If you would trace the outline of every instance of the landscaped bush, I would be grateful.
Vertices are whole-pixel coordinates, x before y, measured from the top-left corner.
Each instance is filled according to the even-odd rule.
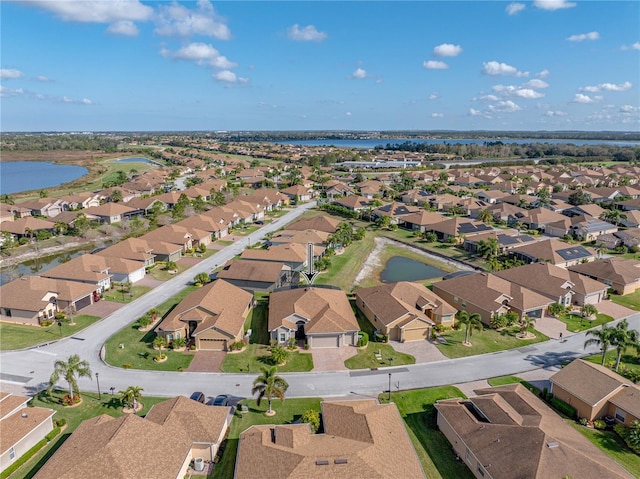
[[[633,421],[630,426],[626,426],[622,424],[618,424],[614,426],[614,430],[636,454],[640,454],[640,421]]]
[[[363,347],[367,345],[369,341],[369,337],[367,333],[363,331],[359,331],[358,336],[357,346],[359,347]]]
[[[60,427],[56,427],[45,436],[45,439],[49,442],[59,434],[61,430]]]
[[[37,443],[23,455],[19,458],[12,464],[0,473],[0,478],[4,479],[8,477],[12,474],[37,453],[43,447],[47,444],[47,439],[43,439]]]
[[[569,417],[574,418],[576,417],[577,413],[576,409],[570,405],[563,401],[557,398],[553,397],[550,402],[553,407],[560,412]]]
[[[311,432],[315,434],[318,430],[320,426],[320,413],[316,410],[311,409],[304,412],[301,417],[300,420],[301,423],[306,423],[310,424]]]
[[[67,422],[66,419],[62,418],[54,421],[54,425],[55,423],[56,427],[61,428],[65,426]]]
[[[46,320],[42,321],[41,322],[41,326],[46,327],[51,326],[52,323],[53,325],[52,321]]]
[[[375,334],[375,341],[384,343],[387,342],[387,336],[381,333],[377,332]]]
[[[183,348],[186,344],[186,339],[181,337],[180,338],[176,338],[172,340],[171,345],[173,349],[178,349]]]
[[[62,401],[63,405],[68,406],[72,405],[77,404],[81,401],[81,398],[79,394],[75,394],[72,398],[69,394],[65,394],[62,399]]]
[[[507,320],[505,316],[506,315],[499,315],[497,316],[493,316],[490,322],[490,328],[494,329],[498,329],[503,328],[507,326]]]
[[[598,420],[594,420],[593,425],[594,423],[594,428],[600,430],[604,430],[606,427],[606,423],[605,421],[601,419],[596,419]]]
[[[578,420],[578,423],[583,426],[587,426],[588,422],[588,420],[587,419],[583,417]]]
[[[245,345],[244,342],[240,341],[236,341],[238,342],[234,342],[229,345],[229,351],[238,351],[242,349]]]

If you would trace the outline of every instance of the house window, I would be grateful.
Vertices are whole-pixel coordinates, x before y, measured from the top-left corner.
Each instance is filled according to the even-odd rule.
[[[477,470],[480,476],[484,477],[485,474],[484,469],[480,463],[478,463],[477,468]]]
[[[617,408],[616,407],[615,415],[615,419],[623,423],[626,419],[626,412]]]
[[[466,306],[466,300],[462,300],[461,305],[464,309]]]
[[[9,456],[10,460],[11,460],[15,459],[16,455],[14,447],[11,447],[9,451]]]
[[[456,304],[459,300],[460,299],[456,296],[454,296],[454,301]]]
[[[280,342],[285,342],[286,340],[286,333],[280,333]]]
[[[172,334],[168,334],[167,337],[167,339],[169,342],[173,341],[174,337],[174,335]]]
[[[175,339],[179,339],[181,336],[180,332],[176,332],[175,337]]]
[[[470,462],[471,461],[471,457],[470,450],[467,448],[465,452],[465,460],[466,462]]]

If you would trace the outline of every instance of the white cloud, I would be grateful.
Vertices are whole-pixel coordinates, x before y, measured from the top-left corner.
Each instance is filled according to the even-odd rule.
[[[444,43],[435,47],[433,51],[434,56],[439,57],[454,57],[460,54],[463,50],[461,46],[457,45]]]
[[[67,0],[30,0],[29,5],[41,8],[52,12],[65,21],[69,21],[93,23],[112,23],[125,20],[132,21],[144,21],[150,19],[153,13],[153,8],[143,4],[137,0],[95,0],[89,1]]]
[[[161,51],[161,55],[177,60],[193,61],[200,66],[209,66],[221,69],[228,70],[236,67],[238,65],[229,60],[218,52],[212,45],[198,42],[194,42],[185,46],[173,53],[165,49]]]
[[[49,82],[53,81],[48,77],[43,75],[39,75],[35,77],[37,81],[44,82]]]
[[[20,88],[21,89],[15,89],[7,87],[0,85],[0,97],[18,96],[23,94],[24,90]]]
[[[620,107],[620,111],[624,113],[631,113],[640,111],[640,107],[636,106],[628,105],[624,105]]]
[[[22,71],[15,69],[0,69],[0,78],[5,79],[15,79],[20,78],[24,76],[24,74]]]
[[[581,42],[587,40],[596,40],[600,38],[600,34],[596,31],[592,31],[592,32],[582,34],[578,34],[572,35],[567,38],[568,41],[575,42]]]
[[[569,115],[565,112],[561,111],[554,111],[550,110],[545,113],[545,116],[550,117],[556,117],[560,116],[560,117]]]
[[[549,70],[545,69],[541,71],[537,73],[536,72],[536,77],[541,78],[545,78],[549,76],[550,74]]]
[[[349,111],[348,111],[344,114],[347,116],[351,116],[353,114]]]
[[[432,113],[431,116],[433,118],[443,118],[444,116],[444,114],[440,113]]]
[[[570,2],[566,0],[534,0],[534,6],[541,9],[545,10],[554,11],[560,9],[572,8],[576,6],[576,2]]]
[[[619,92],[628,90],[632,87],[632,83],[627,81],[620,84],[607,83],[603,83],[596,85],[592,86],[588,86],[579,88],[580,91],[592,92],[611,91]]]
[[[545,81],[538,79],[531,79],[523,84],[522,87],[526,88],[539,89],[543,89],[548,87],[549,85]]]
[[[84,98],[84,99],[81,100],[81,103],[85,105],[92,105],[95,103],[89,99]]]
[[[482,114],[482,112],[478,110],[473,109],[475,108],[470,108],[469,113],[472,116],[481,116]]]
[[[493,112],[501,112],[510,113],[522,110],[522,108],[514,102],[510,100],[500,101],[495,104],[488,106],[489,110]]]
[[[215,13],[213,6],[208,0],[198,0],[196,9],[191,10],[182,5],[175,2],[170,5],[163,6],[159,6],[158,13],[156,20],[157,24],[156,33],[165,36],[174,36],[189,37],[193,35],[199,35],[210,36],[222,40],[227,40],[231,38],[231,32],[229,28],[226,24],[226,20]]]
[[[301,28],[298,24],[295,24],[289,28],[287,35],[289,39],[297,41],[313,41],[320,42],[327,38],[327,33],[318,31],[314,25],[309,25]]]
[[[514,67],[505,63],[501,63],[496,61],[483,62],[483,68],[482,73],[487,75],[496,76],[501,75],[505,75],[521,77],[525,77],[529,75],[529,72],[523,72],[519,71]]]
[[[441,70],[448,69],[449,67],[446,63],[441,61],[429,60],[430,61],[425,61],[424,60],[423,65],[425,69],[434,70]]]
[[[429,101],[430,100],[435,100],[439,98],[441,96],[438,93],[434,92],[428,96]]]
[[[621,48],[621,50],[640,50],[640,42],[636,42],[630,45],[623,45]]]
[[[129,36],[134,36],[138,35],[139,31],[137,26],[131,21],[125,20],[111,24],[107,29],[107,33],[118,35]]]
[[[514,15],[518,13],[526,8],[525,4],[521,3],[513,2],[515,3],[511,3],[506,7],[506,11],[508,15]]]
[[[363,79],[367,77],[367,71],[361,68],[357,68],[352,74],[351,77],[355,79]]]
[[[74,100],[66,96],[63,96],[61,99],[62,102],[67,103],[73,103],[74,101]]]
[[[588,104],[593,103],[602,99],[602,97],[600,96],[591,97],[583,94],[578,93],[574,95],[573,103],[577,103]]]
[[[488,101],[499,101],[500,99],[498,96],[490,94],[489,94],[487,95],[486,95],[479,97],[479,100]]]
[[[224,70],[213,74],[213,78],[217,81],[226,83],[230,84],[235,83],[245,83],[249,80],[247,78],[237,77],[235,73],[229,70]]]
[[[519,87],[511,85],[503,85],[499,84],[493,86],[492,89],[497,92],[501,93],[502,96],[507,97],[516,97],[526,99],[537,99],[546,96],[542,93],[538,92],[531,88],[527,88]]]

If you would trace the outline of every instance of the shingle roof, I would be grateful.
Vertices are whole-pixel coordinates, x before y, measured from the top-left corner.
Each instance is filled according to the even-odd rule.
[[[593,276],[598,278],[607,279],[620,284],[628,284],[640,281],[640,261],[630,259],[611,257],[613,258],[602,259],[587,263],[570,266],[568,269],[579,274]]]
[[[37,407],[25,407],[0,420],[0,455],[4,455],[7,451],[35,429],[44,423],[56,413],[52,409]],[[16,399],[21,400],[23,404],[31,398],[17,396]],[[41,439],[44,434],[36,439]],[[0,403],[5,403],[6,399]]]
[[[53,296],[59,300],[66,301],[74,301],[84,297],[92,293],[95,289],[95,285],[88,284],[75,281],[59,280],[34,276],[24,276],[13,281],[0,286],[0,305],[4,307],[36,312],[44,309],[49,302],[49,298]]]
[[[289,269],[283,263],[263,261],[253,261],[231,260],[225,266],[216,276],[221,279],[239,280],[274,283],[277,282],[284,268]]]
[[[302,218],[286,226],[290,230],[305,230],[309,229],[331,233],[335,233],[339,225],[342,221],[325,215],[321,215],[308,218]]]

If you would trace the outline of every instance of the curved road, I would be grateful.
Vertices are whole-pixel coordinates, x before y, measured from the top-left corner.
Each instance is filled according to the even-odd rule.
[[[189,395],[198,389],[211,397],[223,393],[241,397],[248,397],[256,374],[233,374],[126,370],[109,366],[100,359],[100,351],[104,343],[110,336],[189,284],[196,273],[210,271],[243,251],[248,242],[243,239],[213,255],[185,272],[155,288],[140,298],[74,336],[38,348],[0,353],[0,380],[22,386],[26,394],[33,394],[47,387],[55,359],[65,359],[73,353],[90,362],[92,371],[99,374],[100,388],[103,393],[113,387],[120,391],[131,385],[142,386],[146,395],[159,396]],[[465,358],[439,361],[378,370],[295,373],[282,373],[290,385],[287,397],[319,397],[342,396],[350,394],[375,394],[388,389],[390,372],[394,388],[408,389],[462,383],[497,376],[514,374],[555,365],[585,354],[599,352],[595,346],[584,351],[585,332],[567,337],[563,342],[553,340],[512,350]],[[273,231],[290,222],[315,205],[308,202],[246,237],[253,244],[261,240],[266,233]],[[95,379],[80,378],[79,385],[82,390],[98,390]],[[640,329],[640,312],[628,317],[631,328]]]

